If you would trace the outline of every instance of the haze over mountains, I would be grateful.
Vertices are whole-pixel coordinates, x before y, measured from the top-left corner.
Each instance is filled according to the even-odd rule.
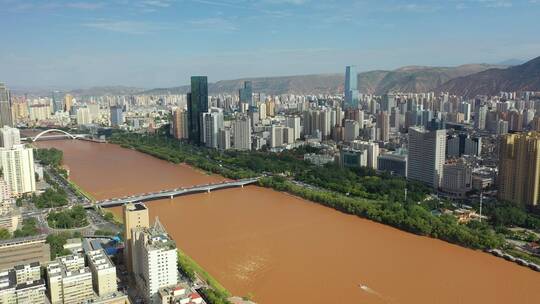
[[[455,67],[436,67],[410,66],[391,71],[378,70],[360,73],[358,79],[360,92],[367,94],[383,94],[390,91],[411,92],[421,92],[432,91],[447,81],[457,77],[465,76],[497,67],[503,68],[504,66],[484,64],[469,64]],[[209,84],[209,94],[234,93],[242,86],[244,81],[249,80],[253,82],[254,91],[272,95],[287,94],[339,94],[343,92],[344,74],[319,74],[310,75],[275,77],[250,78],[231,80],[224,80]],[[184,94],[190,91],[189,85],[171,88],[155,89],[140,93],[153,95],[168,94]]]
[[[358,81],[360,93],[381,95],[390,92],[407,92],[416,93],[433,91],[440,92],[446,92],[467,97],[473,97],[477,95],[495,95],[502,91],[540,91],[540,56],[520,65],[469,64],[453,67],[406,66],[392,71],[378,70],[359,73]],[[245,80],[252,80],[254,91],[272,95],[287,94],[339,94],[343,93],[344,74],[317,74],[309,75],[274,77],[247,78],[231,80],[224,80],[209,84],[209,94],[236,94]],[[118,86],[96,87],[74,90],[69,93],[78,96],[129,95],[143,95],[184,94],[190,91],[190,87],[186,85],[170,88],[159,88],[148,90],[134,87]],[[507,60],[507,64],[518,63],[517,60]],[[43,95],[47,95],[51,91],[42,91]]]

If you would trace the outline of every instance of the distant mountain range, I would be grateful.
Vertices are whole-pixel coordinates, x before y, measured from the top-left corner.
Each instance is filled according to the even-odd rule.
[[[452,79],[437,88],[436,91],[445,92],[449,92],[453,94],[469,97],[473,97],[479,95],[495,95],[502,91],[512,92],[515,91],[540,91],[540,56],[523,64],[504,69],[498,68],[489,69],[484,71],[466,76]]]
[[[390,71],[378,70],[360,73],[358,77],[359,89],[361,93],[381,95],[390,92],[409,92],[413,93],[434,91],[439,92],[444,92],[471,97],[478,95],[494,95],[502,91],[536,90],[540,92],[540,57],[519,65],[519,60],[505,60],[506,65],[480,64],[470,64],[453,67],[441,67],[409,66]],[[246,80],[252,81],[254,92],[276,95],[283,94],[343,94],[344,74],[317,74],[309,75],[274,77],[248,78],[232,80],[224,80],[209,84],[209,94],[236,94]],[[76,96],[133,95],[151,95],[184,94],[190,91],[190,85],[184,86],[146,90],[134,87],[121,86],[94,87],[86,89],[79,89],[68,92]]]
[[[505,67],[500,65],[478,64],[469,64],[455,67],[435,67],[413,66],[405,67],[392,71],[379,70],[360,73],[358,79],[360,92],[368,94],[383,94],[390,91],[411,92],[422,92],[431,91],[451,79],[476,73],[496,67]],[[272,95],[287,94],[338,94],[343,92],[344,74],[318,74],[312,75],[254,78],[250,78],[231,80],[224,80],[209,84],[209,94],[236,93],[242,86],[244,81],[249,80],[253,82],[253,91]],[[152,89],[139,94],[157,95],[168,94],[186,94],[191,88],[187,85],[178,87]]]

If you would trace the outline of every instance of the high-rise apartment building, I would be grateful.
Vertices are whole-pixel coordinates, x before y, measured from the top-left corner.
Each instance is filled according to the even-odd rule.
[[[373,169],[378,169],[378,164],[379,150],[379,145],[376,143],[357,140],[356,140],[352,142],[352,148],[358,150],[366,150],[367,152],[367,161],[366,166]]]
[[[238,117],[232,124],[233,138],[234,139],[232,147],[237,150],[251,150],[251,124],[250,119],[247,115],[242,115]]]
[[[146,228],[150,226],[149,219],[148,210],[144,204],[130,204],[132,203],[123,205],[124,240],[125,244],[124,253],[124,258],[125,264],[129,273],[132,274],[133,269],[132,256],[131,252],[133,243],[132,242],[132,230],[136,228]]]
[[[91,124],[92,120],[91,119],[90,111],[88,107],[81,107],[77,109],[76,120],[77,118],[77,124],[80,125],[87,125]],[[111,116],[112,114],[112,109],[111,111]]]
[[[145,297],[147,304],[160,303],[158,292],[160,288],[177,285],[179,279],[177,267],[177,250],[176,245],[167,233],[156,217],[154,225],[149,228],[134,228],[132,231],[133,252],[132,250],[133,270],[138,288]]]
[[[74,99],[72,95],[68,94],[67,93],[64,97],[64,110],[69,113],[73,104],[73,99]]]
[[[11,98],[10,93],[7,87],[2,83],[0,83],[0,127],[6,126],[13,126],[13,122],[11,106]]]
[[[345,83],[344,88],[345,86],[345,103],[344,108],[347,109],[351,108],[355,109],[358,108],[359,98],[357,75],[356,66],[347,66],[346,68]]]
[[[26,193],[30,193],[36,191],[36,186],[34,168],[34,162],[33,149],[24,147],[23,145],[15,145],[10,149],[4,148],[0,148],[0,167],[2,170],[4,176],[4,180],[10,185],[13,196],[18,196]]]
[[[218,138],[219,130],[223,128],[223,122],[224,118],[222,109],[213,107],[214,108],[210,108],[208,112],[201,114],[203,115],[202,120],[203,127],[202,132],[203,141],[206,147],[214,148],[218,148]]]
[[[500,158],[499,165],[499,175],[498,179],[499,189],[498,195],[499,199],[512,202],[516,204],[534,206],[538,205],[540,198],[540,132],[527,132],[529,133],[508,134],[502,138],[499,151]]]
[[[188,129],[188,115],[187,111],[178,108],[172,111],[172,134],[175,138],[180,139],[187,139],[189,134]]]
[[[376,125],[378,133],[378,139],[384,142],[388,142],[390,137],[389,135],[390,131],[390,121],[389,117],[388,112],[384,111],[377,114],[377,118]]]
[[[208,92],[208,81],[206,76],[191,76],[191,91],[187,97],[188,116],[189,134],[189,139],[194,143],[201,144],[202,140],[202,113],[208,112],[209,107]]]
[[[123,110],[121,106],[111,106],[110,109],[110,120],[111,126],[116,127],[117,127],[123,124],[124,122]]]
[[[437,189],[441,183],[446,150],[446,130],[428,130],[421,127],[411,127],[409,130],[409,142],[408,169],[407,178],[425,183]]]
[[[20,139],[20,133],[19,129],[10,127],[6,125],[5,127],[0,128],[0,147],[5,148],[11,149],[15,145],[19,145],[21,144]]]

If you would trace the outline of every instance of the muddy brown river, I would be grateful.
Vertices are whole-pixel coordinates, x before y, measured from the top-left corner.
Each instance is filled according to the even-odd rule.
[[[180,247],[235,295],[252,295],[260,304],[395,303],[426,304],[441,303],[540,303],[540,274],[525,268],[484,253],[463,248],[430,238],[421,237],[353,216],[348,215],[290,195],[254,186],[223,190],[205,194],[198,194],[147,203],[153,218],[157,216]],[[184,186],[223,181],[223,177],[206,174],[185,165],[175,165],[135,151],[108,144],[101,144],[82,141],[40,141],[40,147],[55,147],[64,151],[64,163],[69,167],[72,180],[99,199]]]

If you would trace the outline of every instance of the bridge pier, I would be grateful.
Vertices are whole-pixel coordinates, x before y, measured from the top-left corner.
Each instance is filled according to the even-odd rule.
[[[207,189],[207,193],[210,193],[212,191],[209,189]]]
[[[174,197],[172,194],[170,197],[171,201]]]
[[[242,183],[241,188],[244,188],[244,185]]]

